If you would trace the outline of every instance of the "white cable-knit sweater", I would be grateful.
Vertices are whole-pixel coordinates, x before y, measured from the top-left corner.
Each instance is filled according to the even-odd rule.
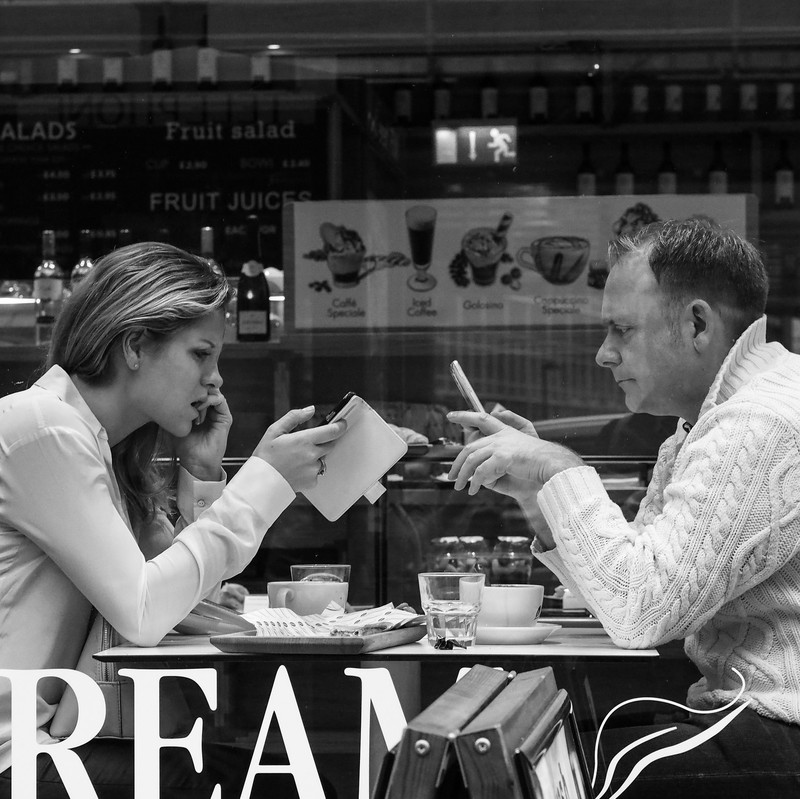
[[[606,492],[596,471],[589,467],[572,468],[553,477],[540,492],[539,504],[558,544],[556,549],[538,556],[564,583],[582,592],[614,641],[625,648],[651,647],[684,637],[686,652],[704,677],[689,689],[688,703],[695,708],[712,708],[730,700],[740,684],[730,668],[735,666],[744,676],[753,707],[764,715],[800,725],[800,357],[765,339],[766,321],[763,317],[744,332],[723,363],[702,406],[698,421],[687,435],[679,423],[676,434],[662,444],[652,479],[634,522],[628,523]]]

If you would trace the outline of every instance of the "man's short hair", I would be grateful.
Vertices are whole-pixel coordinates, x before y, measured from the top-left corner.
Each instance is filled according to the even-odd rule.
[[[720,312],[736,337],[764,314],[768,291],[768,276],[761,256],[757,249],[736,232],[722,227],[707,219],[694,219],[653,222],[631,236],[622,237],[609,245],[610,264],[638,254],[645,257],[667,299],[671,310],[676,312],[693,298],[703,299]]]

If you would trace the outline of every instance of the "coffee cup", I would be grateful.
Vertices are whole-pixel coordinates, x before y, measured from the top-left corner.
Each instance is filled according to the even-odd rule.
[[[520,266],[536,271],[552,284],[565,285],[574,282],[584,270],[589,258],[590,242],[583,238],[572,236],[548,236],[533,241],[530,247],[521,247],[515,258]]]
[[[477,622],[478,627],[530,627],[535,625],[540,614],[544,595],[544,587],[540,585],[516,584],[485,586],[483,593],[482,603]]]
[[[334,602],[344,610],[347,599],[349,584],[345,582],[323,581],[304,581],[279,581],[269,582],[267,586],[270,608],[286,608],[302,616],[322,613],[330,603]]]

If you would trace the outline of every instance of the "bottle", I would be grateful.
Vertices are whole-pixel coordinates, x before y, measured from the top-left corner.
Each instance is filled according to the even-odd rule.
[[[57,61],[57,83],[59,91],[72,91],[78,89],[78,59],[72,54],[59,57]]]
[[[434,87],[433,94],[433,111],[434,119],[442,120],[451,118],[451,100],[452,100],[450,87],[442,81],[437,81]]]
[[[33,283],[33,295],[35,302],[35,322],[36,344],[42,344],[48,342],[52,336],[52,328],[61,309],[64,291],[64,272],[55,260],[55,231],[45,229],[42,233],[42,259],[34,272]]]
[[[777,83],[776,88],[776,113],[779,119],[787,120],[794,118],[795,108],[795,91],[793,82],[788,80],[782,80]]]
[[[80,231],[79,240],[78,259],[71,271],[70,278],[70,287],[73,291],[79,283],[85,278],[94,266],[92,255],[93,234],[91,230],[85,229]]]
[[[104,91],[121,91],[123,87],[124,66],[122,57],[104,57],[102,60],[102,86]]]
[[[489,77],[484,83],[480,92],[481,119],[491,119],[499,117],[499,97],[497,85],[493,77]]]
[[[672,160],[671,149],[671,142],[665,141],[662,146],[662,159],[658,169],[657,180],[657,192],[660,194],[677,194],[677,172],[674,164]]]
[[[740,84],[739,91],[739,118],[743,120],[754,120],[758,111],[758,85],[753,81],[746,81]]]
[[[254,215],[247,217],[247,242],[244,260],[237,288],[237,338],[241,341],[267,341],[270,337],[270,300],[269,289],[260,252],[260,229],[258,218]]]
[[[410,124],[412,116],[412,94],[410,89],[405,87],[398,87],[394,93],[394,112],[395,122],[400,125],[406,125]]]
[[[251,87],[254,89],[261,89],[267,87],[271,81],[271,62],[269,54],[255,54],[250,57],[250,67]]]
[[[578,195],[589,196],[597,195],[596,172],[591,157],[591,147],[588,141],[582,144],[582,158],[578,168],[577,179],[577,191]]]
[[[620,158],[615,173],[615,194],[620,195],[631,195],[635,193],[635,176],[629,158],[628,143],[623,141],[620,145]]]
[[[173,80],[173,56],[172,45],[166,33],[166,13],[160,13],[158,19],[158,34],[151,53],[151,81],[154,89],[167,89],[171,87]]]
[[[217,87],[218,78],[218,51],[214,48],[209,46],[208,41],[208,16],[207,12],[203,14],[203,29],[197,52],[197,81],[200,88],[209,89]]]
[[[214,230],[212,226],[203,226],[201,231],[200,256],[219,274],[224,274],[224,270],[215,258]],[[237,337],[237,311],[236,286],[230,280],[233,290],[231,299],[225,310],[225,325],[224,338],[225,342],[235,341]]]
[[[636,122],[642,122],[648,119],[650,112],[650,92],[648,84],[642,79],[637,79],[632,86],[631,91],[631,104],[630,108],[631,112],[631,119]]]
[[[720,141],[716,141],[714,145],[714,155],[708,171],[708,194],[726,194],[728,191],[728,177],[727,166],[724,160],[722,150],[722,146]]]
[[[529,117],[531,122],[539,124],[547,122],[549,118],[549,93],[548,86],[540,75],[536,75],[528,89],[529,109]]]
[[[576,89],[575,98],[575,113],[577,122],[586,123],[595,121],[596,110],[595,105],[595,89],[593,75],[589,74],[583,76]]]
[[[223,270],[215,259],[214,230],[212,226],[205,226],[201,228],[200,256],[218,273],[223,275]]]
[[[709,81],[705,87],[705,94],[704,115],[707,120],[711,121],[720,119],[723,111],[722,92],[722,86],[720,82],[716,81]]]
[[[775,167],[774,178],[775,204],[782,207],[790,207],[794,205],[794,172],[793,165],[789,156],[787,140],[780,140],[780,153]]]
[[[679,83],[675,81],[671,81],[664,87],[664,109],[666,118],[671,121],[679,121],[683,116],[684,105],[683,90],[683,86]]]

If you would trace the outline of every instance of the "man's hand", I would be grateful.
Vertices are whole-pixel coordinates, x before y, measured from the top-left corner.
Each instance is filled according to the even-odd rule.
[[[467,444],[455,460],[448,475],[455,483],[455,490],[461,490],[469,484],[468,493],[474,495],[483,486],[513,497],[519,502],[529,504],[531,494],[537,493],[546,482],[557,473],[571,467],[583,465],[583,461],[569,450],[559,445],[543,441],[536,436],[532,424],[515,414],[509,417],[520,429],[487,414],[462,411],[448,413],[448,419],[467,428],[476,428],[484,436]]]

